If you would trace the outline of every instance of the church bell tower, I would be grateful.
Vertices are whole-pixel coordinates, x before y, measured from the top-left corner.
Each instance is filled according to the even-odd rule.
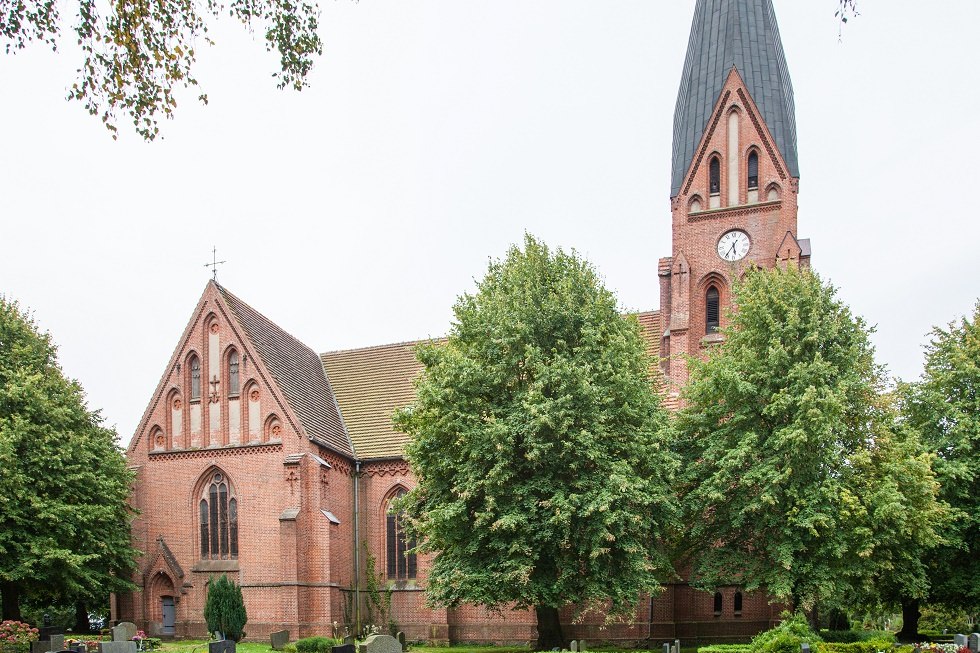
[[[682,354],[697,356],[723,339],[719,331],[726,322],[726,311],[731,305],[731,286],[750,266],[809,265],[810,241],[797,238],[797,203],[799,175],[793,91],[771,0],[697,0],[675,111],[671,179],[672,255],[658,261],[663,327],[661,350],[669,392],[675,394],[687,383],[687,368]]]

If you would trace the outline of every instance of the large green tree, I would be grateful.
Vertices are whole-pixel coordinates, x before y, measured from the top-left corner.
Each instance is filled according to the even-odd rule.
[[[931,584],[927,601],[951,608],[962,608],[974,614],[980,613],[980,460],[980,302],[972,316],[933,330],[926,352],[924,371],[919,381],[899,385],[902,413],[908,427],[918,432],[925,446],[936,454],[935,468],[941,485],[941,497],[952,509],[952,516],[943,531],[944,545],[923,561],[929,565]],[[904,634],[910,638],[916,635],[921,595],[903,595]]]
[[[929,462],[911,434],[894,429],[894,412],[883,390],[882,372],[875,363],[867,329],[814,272],[794,269],[752,270],[734,288],[734,305],[723,343],[710,351],[706,359],[690,359],[690,380],[676,424],[677,444],[683,460],[680,488],[686,529],[681,540],[683,553],[689,553],[695,582],[704,587],[737,583],[749,590],[763,588],[774,596],[808,609],[822,598],[859,595],[867,580],[894,573],[904,560],[901,545],[931,546],[942,512],[935,500],[936,485]],[[923,570],[907,570],[909,584],[922,583]]]
[[[395,416],[397,426],[413,437],[406,451],[419,485],[403,499],[410,529],[418,537],[419,551],[435,553],[426,589],[431,601],[452,607],[469,602],[495,608],[534,608],[538,619],[539,649],[564,645],[557,610],[566,605],[610,605],[614,612],[626,612],[643,592],[656,591],[672,565],[657,543],[676,518],[670,482],[676,463],[664,441],[665,413],[651,383],[651,362],[645,354],[637,319],[623,317],[592,267],[576,255],[550,249],[528,235],[523,248],[511,247],[505,260],[493,262],[474,294],[463,294],[454,307],[455,321],[446,341],[420,347],[417,354],[424,365],[414,405]]]
[[[3,619],[19,619],[21,596],[74,604],[79,596],[94,600],[111,592],[131,588],[128,580],[137,552],[130,544],[131,511],[128,499],[132,476],[117,445],[115,432],[102,426],[100,415],[87,409],[80,385],[62,375],[50,335],[40,332],[33,320],[18,304],[0,297],[0,589]]]

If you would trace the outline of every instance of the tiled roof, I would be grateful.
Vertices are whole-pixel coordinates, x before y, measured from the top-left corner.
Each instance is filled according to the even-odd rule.
[[[732,67],[736,67],[769,130],[793,177],[799,177],[793,90],[771,0],[697,0],[674,116],[671,198],[678,194],[725,81]]]
[[[417,342],[408,342],[324,353],[320,358],[335,393],[357,457],[362,460],[400,457],[409,436],[394,430],[392,423],[392,414],[397,409],[409,405],[415,398],[413,382],[422,370],[413,349]]]
[[[416,398],[413,383],[423,369],[415,356],[414,348],[419,342],[408,342],[350,350],[330,352],[321,355],[322,363],[335,393],[357,457],[363,460],[400,457],[409,436],[394,430],[391,419],[394,411],[410,404]],[[647,353],[653,360],[652,374],[656,380],[660,378],[658,361],[661,325],[658,310],[635,314],[641,327]]]
[[[353,454],[351,443],[344,426],[331,388],[317,354],[236,296],[219,285],[219,289],[224,300],[235,314],[265,366],[273,376],[277,385],[299,420],[308,437],[338,452],[349,456]]]

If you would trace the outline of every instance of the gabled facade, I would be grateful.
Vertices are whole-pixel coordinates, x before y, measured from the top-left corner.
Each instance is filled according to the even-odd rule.
[[[132,502],[140,512],[132,533],[142,555],[134,593],[116,598],[113,618],[129,620],[155,635],[200,636],[207,630],[202,618],[207,582],[225,573],[241,584],[249,612],[248,637],[265,638],[273,630],[288,629],[292,637],[335,634],[334,626],[377,623],[379,615],[367,606],[366,577],[370,568],[392,592],[391,622],[411,640],[524,642],[535,638],[535,616],[530,610],[493,613],[470,605],[454,610],[428,608],[423,602],[428,559],[415,555],[390,507],[392,500],[416,485],[403,453],[407,437],[392,428],[391,414],[412,401],[419,368],[412,342],[317,354],[214,281],[208,283],[155,390],[126,454],[137,475]],[[668,407],[675,408],[688,374],[681,354],[698,355],[720,340],[734,283],[748,266],[809,265],[810,246],[797,235],[798,164],[792,88],[770,0],[698,0],[675,113],[671,187],[672,253],[659,261],[661,310],[638,314],[650,356],[661,363],[657,381]],[[742,640],[772,625],[781,610],[760,593],[745,593],[737,586],[699,592],[680,579],[655,597],[641,597],[633,619],[607,626],[602,614],[575,620],[572,608],[562,615],[566,634],[572,638],[645,642],[649,645],[677,638],[690,642]]]

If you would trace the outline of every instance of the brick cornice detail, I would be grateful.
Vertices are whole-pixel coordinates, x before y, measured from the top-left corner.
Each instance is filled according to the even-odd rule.
[[[688,222],[697,222],[711,220],[724,217],[741,217],[753,214],[776,211],[781,207],[781,200],[776,200],[771,202],[737,206],[707,211],[688,216]]]
[[[179,460],[233,456],[238,455],[259,454],[283,451],[281,442],[265,444],[215,448],[175,451],[153,452],[149,454],[151,460]]]
[[[378,476],[402,476],[407,475],[409,471],[407,462],[402,460],[397,460],[376,464],[364,467],[363,472],[369,476],[373,477]]]

